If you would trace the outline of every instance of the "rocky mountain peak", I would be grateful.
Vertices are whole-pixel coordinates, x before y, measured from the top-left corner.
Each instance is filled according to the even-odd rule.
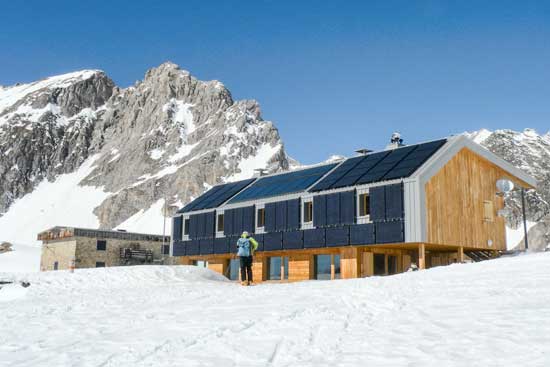
[[[97,222],[89,219],[72,224],[78,226],[110,228],[116,227],[147,232],[147,228],[136,224],[137,217],[144,216],[161,218],[161,208],[166,200],[170,213],[215,184],[252,177],[255,168],[266,168],[271,172],[289,169],[290,163],[297,164],[287,156],[277,129],[271,122],[263,120],[258,102],[251,100],[234,101],[228,89],[219,81],[201,81],[174,63],[167,62],[147,71],[143,80],[128,88],[119,88],[100,70],[87,70],[48,78],[44,80],[0,90],[0,168],[0,213],[11,213],[11,208],[18,199],[27,196],[32,202],[35,188],[48,179],[54,186],[65,177],[79,177],[74,186],[95,192],[96,201],[89,202],[79,210],[88,212]],[[0,234],[17,231],[6,224],[0,219]],[[57,220],[46,225],[68,225],[72,219],[69,215],[63,224]],[[58,208],[63,206],[64,197],[54,202]],[[41,201],[34,205],[38,207],[46,205]],[[157,227],[148,231],[158,232]]]

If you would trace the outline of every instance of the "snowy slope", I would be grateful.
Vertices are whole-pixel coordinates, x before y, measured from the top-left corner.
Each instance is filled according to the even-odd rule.
[[[100,224],[92,210],[110,194],[103,191],[103,189],[90,186],[80,186],[79,184],[93,169],[97,157],[91,157],[74,173],[59,176],[54,182],[42,181],[33,192],[16,201],[12,206],[9,212],[0,218],[0,241],[29,244],[41,244],[37,240],[37,233],[56,225],[74,226],[88,228],[97,228]]]
[[[207,270],[191,267],[128,267],[78,270],[73,274],[65,272],[51,272],[23,275],[5,274],[0,277],[29,280],[33,285],[25,290],[18,286],[11,286],[0,291],[0,360],[7,366],[336,366],[550,366],[550,301],[550,253],[541,253],[470,264],[455,265],[388,277],[333,281],[315,281],[287,284],[266,284],[245,288],[228,281]]]
[[[41,248],[39,245],[35,245],[13,244],[12,251],[4,253],[0,253],[0,272],[38,272],[40,269],[40,264]]]

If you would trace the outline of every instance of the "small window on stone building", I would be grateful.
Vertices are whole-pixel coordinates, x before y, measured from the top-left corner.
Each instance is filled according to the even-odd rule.
[[[97,240],[97,251],[105,251],[106,249],[106,240]]]
[[[105,262],[96,262],[96,268],[103,267],[105,267]]]
[[[55,261],[53,267],[54,270],[58,270],[58,261]]]
[[[170,245],[163,245],[163,254],[165,255],[169,255],[170,253]]]
[[[485,200],[487,201],[484,201],[484,221],[489,222],[493,222],[494,220],[494,213],[493,202],[489,200]]]

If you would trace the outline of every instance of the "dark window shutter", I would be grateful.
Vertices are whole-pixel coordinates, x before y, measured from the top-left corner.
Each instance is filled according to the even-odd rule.
[[[386,213],[386,220],[397,220],[403,218],[403,189],[402,184],[396,184],[392,185],[385,186]]]
[[[326,217],[326,195],[320,195],[314,197],[313,208],[314,214],[313,219],[313,223],[315,227],[323,227],[327,224]]]
[[[356,210],[355,199],[355,191],[344,192],[340,193],[340,224],[353,224],[355,221],[355,214]]]
[[[243,208],[238,208],[234,209],[234,229],[233,233],[239,235],[242,233],[243,229]]]
[[[205,230],[205,237],[208,238],[212,238],[214,237],[215,225],[216,213],[214,212],[208,212],[210,213],[206,213],[205,224],[206,229]]]
[[[233,228],[233,218],[234,212],[231,208],[230,210],[225,210],[224,213],[224,235],[227,236],[231,235],[234,233]]]
[[[333,193],[335,194],[330,194],[326,196],[326,225],[340,225],[340,193]]]
[[[287,203],[286,201],[276,202],[276,230],[278,231],[282,231],[286,230],[287,224]]]
[[[268,203],[266,204],[265,205],[265,231],[268,232],[272,232],[276,230],[276,203]]]
[[[173,218],[172,237],[173,241],[180,241],[182,237],[182,228],[183,220],[181,216],[178,216]]]
[[[379,186],[377,187],[373,187],[369,189],[370,197],[370,217],[371,221],[375,221],[376,222],[381,221],[385,221],[385,206],[386,208],[385,199],[385,190],[384,186]]]
[[[254,206],[251,206],[243,208],[243,230],[247,231],[250,233],[254,233],[255,231],[255,208]]]
[[[295,200],[291,200],[287,201],[287,211],[288,215],[287,220],[287,229],[291,230],[295,230],[300,228],[300,199],[293,199]]]

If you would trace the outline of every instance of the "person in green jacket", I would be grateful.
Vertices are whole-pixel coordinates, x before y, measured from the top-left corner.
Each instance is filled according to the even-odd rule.
[[[237,242],[237,255],[240,259],[241,281],[243,285],[249,285],[253,282],[252,269],[252,265],[253,255],[257,248],[258,248],[258,244],[256,240],[250,236],[248,232],[244,231],[240,237]]]

